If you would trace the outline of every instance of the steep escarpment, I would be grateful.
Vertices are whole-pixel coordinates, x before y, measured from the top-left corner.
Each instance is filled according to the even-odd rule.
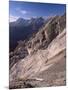
[[[66,71],[65,66],[65,58],[66,54],[65,53],[66,47],[65,42],[66,44],[65,39],[65,31],[63,31],[60,35],[55,38],[57,39],[54,39],[48,47],[47,49],[43,50],[39,50],[32,55],[30,55],[20,61],[15,64],[14,65],[11,69],[10,72],[10,87],[14,86],[12,84],[14,81],[16,85],[16,81],[18,84],[20,80],[21,83],[21,81],[24,82],[29,83],[33,86],[35,86],[35,84],[38,86],[42,86],[57,85],[65,85],[65,69]],[[40,84],[43,82],[45,84]],[[23,87],[25,86],[20,85]],[[54,71],[52,70],[53,68],[54,70]],[[49,74],[45,73],[48,72],[48,73]],[[45,77],[47,77],[48,74],[48,76],[48,78]],[[48,79],[50,78],[51,78],[50,80]],[[52,78],[54,77],[55,79]],[[49,80],[45,80],[47,79]],[[38,83],[39,81],[39,85]]]
[[[28,50],[30,50],[30,52],[28,53],[35,51],[39,49],[43,49],[47,48],[50,42],[58,35],[63,31],[66,26],[65,27],[66,23],[66,19],[65,14],[62,16],[56,16],[54,17],[50,20],[49,21],[41,30],[37,33],[33,39],[28,41],[28,45],[26,46],[28,46]]]
[[[10,88],[18,88],[35,87],[50,86],[54,86],[65,85],[66,83],[66,74],[65,76],[66,68],[66,22],[65,15],[62,16],[56,16],[49,20],[45,26],[41,28],[37,34],[36,34],[31,38],[30,38],[28,42],[23,41],[25,42],[20,41],[19,44],[14,52],[13,52],[9,55],[11,56],[10,59],[14,57],[13,56],[13,55],[18,57],[19,55],[19,58],[17,59],[15,57],[15,60],[18,60],[16,61],[14,61],[14,59],[11,60],[10,66],[11,64],[10,70],[10,74],[9,72],[10,76]],[[20,58],[20,55],[26,55],[24,57]],[[27,53],[25,54],[25,50]]]

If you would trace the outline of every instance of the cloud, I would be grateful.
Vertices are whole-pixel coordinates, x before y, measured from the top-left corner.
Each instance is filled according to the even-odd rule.
[[[25,10],[20,10],[20,13],[23,14],[27,14],[27,11]]]
[[[16,16],[10,15],[9,21],[11,22],[16,21],[19,17],[20,16]]]
[[[28,11],[23,9],[17,8],[16,7],[16,11],[24,15],[28,13]]]

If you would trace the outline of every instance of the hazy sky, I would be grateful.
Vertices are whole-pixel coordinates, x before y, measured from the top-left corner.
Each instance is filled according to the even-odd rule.
[[[10,1],[9,4],[10,20],[10,22],[13,21],[17,20],[19,17],[23,18],[28,19],[32,17],[40,17],[41,16],[45,18],[52,16],[58,15],[62,15],[65,11],[66,7],[66,5],[62,4],[54,4],[40,3],[33,3],[29,2],[17,1]]]

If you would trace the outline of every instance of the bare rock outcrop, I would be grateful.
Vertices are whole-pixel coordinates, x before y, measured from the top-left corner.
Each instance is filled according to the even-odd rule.
[[[29,41],[23,43],[21,42],[14,52],[11,53],[10,56],[11,57],[13,58],[13,55],[15,56],[17,53],[17,57],[20,55],[23,55],[23,53],[26,49],[27,55],[23,58],[18,58],[18,59],[15,63],[13,59],[12,58],[13,62],[9,63],[12,65],[10,69],[9,76],[10,88],[16,88],[14,87],[18,88],[33,87],[37,87],[50,86],[54,86],[65,85],[66,83],[66,74],[65,76],[66,68],[66,18],[65,14],[62,16],[56,16],[49,20],[45,26],[39,30],[39,32],[35,34],[35,36],[30,39],[29,40]],[[16,57],[14,57],[15,59]]]
[[[66,53],[65,52],[66,47],[65,42],[66,44],[65,40],[66,36],[65,38],[65,30],[60,34],[58,34],[60,35],[56,37],[51,43],[48,47],[47,49],[43,50],[39,50],[32,55],[31,54],[29,55],[25,58],[18,62],[11,68],[10,73],[10,85],[12,84],[11,82],[17,80],[17,81],[22,80],[23,82],[28,80],[28,83],[30,79],[32,81],[35,83],[35,81],[36,81],[37,86],[39,86],[38,83],[38,81],[36,80],[34,81],[32,80],[34,79],[38,78],[36,77],[40,75],[40,73],[44,72],[45,70],[45,72],[54,65],[56,65],[56,63],[59,63],[61,61],[61,63],[62,63],[61,59],[66,60],[62,58],[66,58],[65,57]],[[62,82],[58,80],[58,77],[56,81],[55,81],[55,85],[59,85],[57,84],[56,83],[58,82]],[[51,83],[52,82],[48,82],[46,86],[49,86]],[[44,79],[42,80],[46,82],[45,78],[41,77]],[[63,77],[65,81],[65,74]],[[65,70],[65,69],[63,71],[59,70],[62,72],[66,71]],[[55,78],[56,80],[56,76],[54,76]],[[65,85],[64,83],[61,85]],[[61,67],[60,67],[61,69],[63,68]],[[42,78],[38,77],[39,78],[41,79]],[[59,83],[60,85],[62,84],[60,83]],[[65,68],[65,66],[63,67]],[[53,73],[55,73],[54,71]],[[57,73],[56,75],[58,75]],[[61,80],[63,80],[62,78]],[[32,85],[34,85],[33,83]],[[40,86],[42,86],[41,84]]]

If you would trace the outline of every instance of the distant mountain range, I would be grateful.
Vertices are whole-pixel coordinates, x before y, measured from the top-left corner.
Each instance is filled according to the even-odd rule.
[[[10,51],[15,49],[16,45],[17,47],[17,42],[21,40],[28,40],[32,35],[34,33],[38,32],[39,28],[41,28],[44,24],[46,21],[44,18],[40,17],[36,18],[32,18],[29,20],[25,20],[27,19],[20,18],[16,21],[14,22],[10,22],[9,25],[9,30],[10,44]]]

